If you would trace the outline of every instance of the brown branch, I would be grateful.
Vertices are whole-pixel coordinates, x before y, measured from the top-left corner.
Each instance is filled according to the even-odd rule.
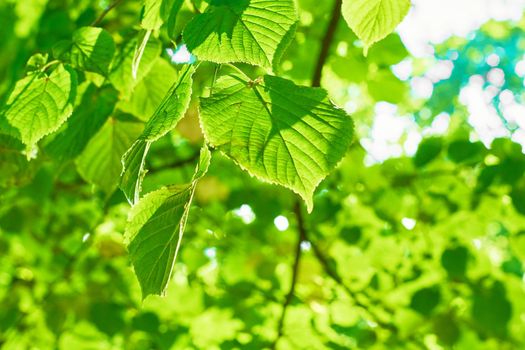
[[[297,279],[299,271],[300,260],[302,255],[301,245],[303,241],[307,241],[307,233],[304,224],[304,220],[302,214],[301,208],[301,204],[299,200],[297,200],[294,207],[294,213],[296,218],[298,233],[298,240],[295,249],[295,256],[293,265],[292,270],[292,276],[290,285],[290,289],[286,296],[285,300],[283,304],[282,312],[278,323],[277,332],[278,334],[271,347],[272,349],[276,348],[277,343],[283,334],[284,321],[286,316],[287,310],[294,296]]]
[[[109,12],[119,5],[123,0],[115,0],[107,6],[103,11],[91,24],[91,26],[98,26]]]
[[[320,86],[323,68],[329,55],[333,40],[337,29],[338,23],[341,17],[341,12],[342,0],[335,0],[334,6],[332,12],[331,17],[326,30],[325,34],[321,43],[321,47],[315,68],[312,80],[312,87],[318,87]]]

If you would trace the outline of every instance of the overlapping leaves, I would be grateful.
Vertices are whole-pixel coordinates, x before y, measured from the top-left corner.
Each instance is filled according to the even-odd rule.
[[[129,201],[133,203],[137,202],[139,196],[142,178],[144,174],[144,165],[146,157],[150,144],[166,134],[174,128],[178,122],[184,115],[188,107],[191,98],[192,76],[194,72],[194,68],[190,65],[186,65],[181,70],[177,79],[165,96],[163,100],[145,126],[145,130],[123,157],[122,161],[124,168],[122,174],[121,187]]]
[[[163,294],[171,275],[174,263],[179,249],[195,188],[197,182],[206,172],[212,156],[206,146],[201,149],[201,156],[192,180],[189,184],[181,186],[171,186],[149,193],[134,206],[130,212],[126,235],[129,242],[128,248],[135,271],[140,283],[144,298],[150,294]]]

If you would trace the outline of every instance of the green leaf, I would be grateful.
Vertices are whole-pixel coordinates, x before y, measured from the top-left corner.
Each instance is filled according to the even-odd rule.
[[[195,70],[193,66],[189,65],[185,65],[178,74],[178,78],[166,94],[164,98],[145,126],[144,132],[122,158],[123,167],[122,177],[120,186],[127,198],[132,203],[136,203],[139,198],[142,180],[145,174],[144,166],[147,153],[152,142],[156,141],[173,129],[184,115],[189,105],[191,96],[192,86],[192,76]]]
[[[443,253],[441,257],[441,263],[443,267],[447,272],[450,278],[455,279],[459,279],[463,278],[466,274],[469,256],[469,252],[467,248],[462,246],[446,249]]]
[[[132,61],[132,75],[133,79],[137,79],[138,71],[142,57],[144,53],[150,38],[152,32],[151,30],[147,30],[142,32],[140,36],[142,38],[138,40],[137,45],[135,49]]]
[[[436,159],[440,154],[443,148],[443,142],[442,138],[436,137],[432,137],[425,139],[421,142],[415,155],[413,161],[416,167],[422,167],[426,165]]]
[[[474,293],[471,313],[472,319],[479,328],[489,334],[499,337],[505,337],[508,332],[508,324],[512,317],[512,305],[508,299],[505,285],[499,281],[494,281],[491,286],[477,286]]]
[[[144,0],[144,8],[141,23],[141,27],[149,31],[154,30],[158,30],[162,26],[163,22],[160,11],[161,11],[161,6],[163,2],[162,0]]]
[[[207,172],[210,164],[212,155],[209,149],[205,144],[201,149],[200,152],[199,162],[198,162],[193,176],[192,181],[196,181],[203,177]]]
[[[169,90],[173,83],[177,78],[177,72],[173,65],[159,57],[154,63],[147,75],[142,79],[140,83],[135,86],[134,90],[128,99],[122,99],[117,107],[123,111],[131,114],[144,121],[149,119],[161,103],[164,97]]]
[[[435,286],[421,289],[414,293],[411,300],[410,307],[419,313],[425,316],[430,316],[435,309],[439,304],[441,299],[441,294],[439,288]]]
[[[406,15],[410,7],[410,0],[343,0],[342,9],[342,13],[349,26],[359,38],[363,41],[365,48],[365,55],[369,48],[376,42],[380,41],[393,31]]]
[[[185,0],[163,0],[161,8],[161,14],[166,24],[168,36],[172,39],[175,39],[176,31],[177,16]]]
[[[96,135],[92,138],[76,161],[78,171],[84,180],[97,186],[108,196],[116,189],[122,169],[121,158],[122,156],[142,131],[142,124],[132,121],[121,120],[113,117],[108,119],[105,124]]]
[[[126,230],[126,238],[129,243],[128,248],[132,262],[142,290],[143,299],[151,294],[163,295],[173,270],[174,263],[179,249],[195,188],[197,181],[206,173],[210,160],[210,153],[207,148],[203,147],[200,160],[191,183],[183,186],[171,186],[149,193],[131,209]]]
[[[473,164],[477,163],[482,162],[487,152],[487,150],[482,142],[472,142],[468,140],[456,140],[451,142],[448,148],[448,155],[449,159],[456,163],[464,163]]]
[[[385,101],[394,104],[401,103],[407,96],[409,90],[407,84],[400,80],[388,69],[381,69],[374,72],[369,72],[367,84],[368,91],[371,97],[378,101]]]
[[[112,37],[108,32],[101,28],[93,27],[81,27],[73,33],[73,38],[68,51],[58,55],[60,58],[67,60],[76,68],[105,75],[107,75],[115,52],[115,45]]]
[[[82,96],[80,103],[66,123],[64,128],[57,135],[47,146],[46,149],[51,155],[61,160],[74,158],[81,153],[89,141],[98,131],[104,124],[113,111],[119,94],[110,85],[99,89],[93,84],[89,84]]]
[[[174,36],[176,19],[178,13],[184,2],[184,0],[144,0],[144,10],[142,16],[141,27],[149,31],[159,30],[163,24],[167,25],[168,36],[173,39]]]
[[[175,127],[178,122],[184,115],[189,105],[192,91],[192,79],[195,69],[192,65],[184,65],[178,73],[178,77],[166,94],[151,118],[146,125],[142,137],[150,141],[155,141],[165,135]]]
[[[19,139],[30,149],[43,137],[57,130],[69,117],[72,113],[77,84],[76,73],[72,70],[60,65],[48,76],[42,73],[32,74],[17,82],[7,102],[7,106],[4,114],[0,119],[0,131]]]
[[[136,86],[150,71],[159,56],[161,52],[161,43],[157,40],[152,39],[148,40],[138,67],[137,74],[135,80],[132,74],[132,67],[135,49],[140,38],[136,37],[123,46],[120,53],[117,55],[109,78],[114,87],[121,92],[123,98],[128,98],[131,94]]]
[[[189,23],[184,31],[184,38],[189,50],[201,60],[211,61],[217,63],[243,62],[271,68],[278,48],[297,20],[296,10],[293,0],[213,0],[205,12],[197,16]],[[289,37],[286,41],[290,41]]]
[[[288,80],[267,75],[254,81],[235,75],[221,77],[217,83],[212,96],[201,99],[201,121],[206,138],[210,144],[222,151],[250,173],[263,180],[290,188],[305,200],[309,211],[313,208],[313,191],[344,156],[352,140],[353,126],[351,119],[344,111],[334,106],[330,101],[325,90],[318,88],[301,87]]]
[[[281,63],[282,59],[288,48],[293,41],[298,27],[299,21],[296,21],[290,28],[285,35],[277,47],[274,55],[272,61],[272,70],[275,75],[279,75],[281,68]]]
[[[518,185],[513,187],[510,193],[510,196],[514,207],[517,212],[523,215],[525,215],[525,187],[522,183]]]

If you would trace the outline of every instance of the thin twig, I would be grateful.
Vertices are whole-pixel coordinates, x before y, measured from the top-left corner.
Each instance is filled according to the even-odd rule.
[[[298,239],[295,250],[295,257],[292,269],[292,276],[290,285],[290,289],[284,301],[281,315],[278,323],[277,332],[277,336],[270,349],[275,349],[277,344],[283,333],[284,322],[286,317],[287,310],[294,296],[297,279],[299,271],[300,260],[302,255],[301,244],[304,241],[308,241],[307,232],[302,212],[301,201],[297,199],[294,206],[294,212],[296,220],[298,235]],[[335,0],[334,9],[327,30],[323,39],[322,45],[312,81],[312,86],[319,86],[322,69],[326,61],[341,13],[341,8],[342,0]],[[236,66],[232,67],[239,70]]]
[[[193,164],[200,156],[200,152],[197,152],[190,157],[186,159],[180,160],[173,163],[166,164],[152,169],[148,171],[150,174],[160,172],[166,170],[174,169],[182,167],[188,165]]]
[[[338,23],[341,17],[341,12],[342,0],[335,0],[334,6],[333,8],[331,17],[326,30],[325,34],[321,43],[321,47],[315,68],[312,80],[312,87],[318,87],[320,86],[323,68],[329,55],[333,40],[337,29]]]
[[[297,200],[294,207],[294,213],[296,218],[298,234],[298,240],[296,244],[295,251],[295,256],[293,265],[292,270],[292,275],[289,292],[287,294],[283,306],[277,329],[277,336],[273,343],[271,348],[275,350],[277,343],[283,334],[283,329],[287,311],[290,304],[295,294],[295,290],[299,271],[300,260],[302,255],[301,243],[307,240],[306,231],[302,214],[301,208],[301,204],[299,200]]]
[[[375,315],[370,311],[371,305],[360,301],[360,294],[350,289],[344,282],[341,277],[336,270],[332,268],[328,260],[319,249],[316,244],[311,243],[312,249],[315,255],[321,266],[327,275],[335,281],[339,286],[343,288],[348,295],[352,298],[355,305],[360,308],[366,311],[369,315],[372,321],[381,327],[385,329],[389,330],[393,332],[397,332],[397,327],[389,324],[382,321]],[[393,313],[393,310],[383,305],[381,305],[384,310],[390,313]],[[372,300],[376,302],[379,302],[379,300]],[[369,297],[365,296],[367,299],[371,299]]]
[[[91,24],[91,26],[98,26],[109,12],[119,5],[123,0],[115,0],[106,7],[103,11]]]

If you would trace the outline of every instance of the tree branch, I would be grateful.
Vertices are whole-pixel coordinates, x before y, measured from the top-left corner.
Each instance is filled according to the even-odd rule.
[[[341,12],[342,0],[335,0],[334,6],[332,12],[331,17],[326,30],[325,34],[321,43],[321,47],[315,68],[312,80],[312,87],[318,87],[320,86],[323,68],[329,55],[333,40],[337,29],[338,23],[341,17]]]
[[[98,26],[109,12],[119,5],[123,0],[115,0],[107,6],[103,11],[91,24],[91,26]]]
[[[148,173],[152,174],[153,173],[157,173],[166,170],[174,169],[193,164],[194,162],[198,160],[200,156],[200,152],[196,152],[191,156],[189,158],[180,160],[173,163],[165,164],[158,167],[149,169]]]
[[[290,285],[290,289],[286,296],[283,306],[282,312],[278,323],[277,332],[277,336],[270,349],[275,349],[278,341],[283,334],[284,321],[286,316],[287,310],[292,300],[295,293],[295,289],[299,270],[300,261],[302,254],[301,244],[303,241],[307,241],[306,231],[302,214],[301,208],[301,204],[299,200],[297,200],[294,207],[294,213],[296,218],[298,233],[298,239],[295,250],[295,256],[293,265],[292,270],[292,276]]]
[[[283,334],[284,323],[287,311],[295,293],[295,290],[299,268],[300,261],[302,254],[301,243],[308,240],[306,227],[302,212],[301,199],[296,199],[294,207],[294,213],[296,220],[298,235],[298,239],[295,250],[295,257],[292,269],[292,276],[290,285],[290,289],[285,299],[281,315],[278,323],[277,332],[277,336],[270,348],[275,350],[277,343]],[[321,77],[322,69],[327,59],[332,42],[334,37],[338,22],[341,16],[341,10],[342,0],[335,0],[331,18],[324,36],[321,46],[321,50],[317,62],[311,84],[314,87],[319,86]]]

